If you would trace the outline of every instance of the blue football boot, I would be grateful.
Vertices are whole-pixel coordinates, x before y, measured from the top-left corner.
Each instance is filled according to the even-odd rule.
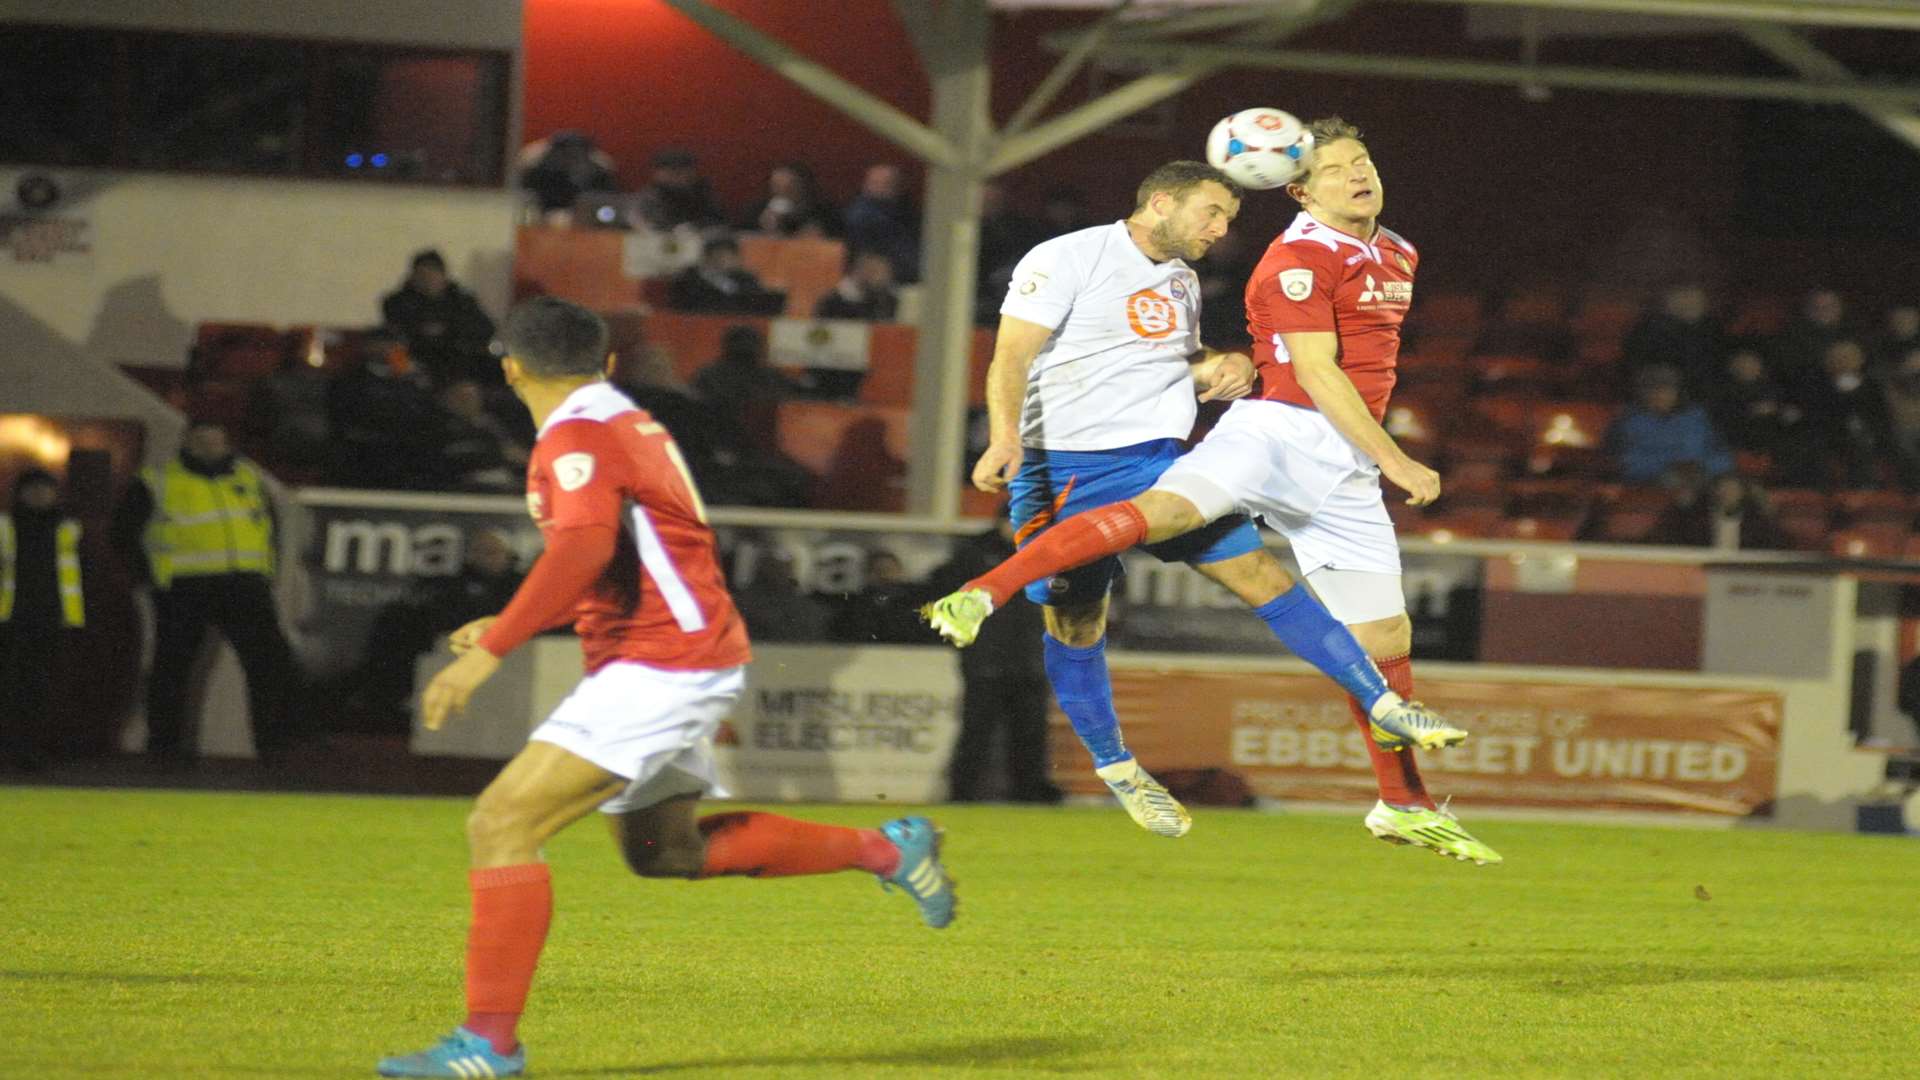
[[[377,1066],[378,1075],[385,1077],[483,1078],[490,1077],[515,1077],[525,1074],[526,1049],[523,1043],[510,1055],[497,1054],[488,1040],[462,1027],[458,1027],[434,1046],[413,1054],[382,1059]]]
[[[942,832],[928,818],[916,816],[889,821],[881,827],[882,834],[898,849],[900,856],[899,866],[893,876],[881,879],[883,887],[899,886],[916,901],[925,924],[934,929],[946,928],[955,918],[957,903],[955,884],[939,860]]]

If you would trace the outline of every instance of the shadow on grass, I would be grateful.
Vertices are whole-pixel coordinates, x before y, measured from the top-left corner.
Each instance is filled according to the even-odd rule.
[[[1002,1068],[1015,1064],[1030,1072],[1062,1074],[1099,1072],[1108,1067],[1110,1062],[1065,1060],[1098,1048],[1111,1049],[1111,1043],[1089,1037],[1013,1037],[941,1043],[928,1043],[887,1051],[835,1053],[793,1053],[678,1060],[591,1069],[541,1070],[540,1075],[546,1078],[659,1075],[690,1070],[770,1068],[785,1066],[916,1066],[950,1068]]]
[[[189,985],[203,983],[241,983],[253,981],[249,977],[223,974],[110,972],[98,971],[29,971],[0,969],[0,983],[8,981],[35,982],[153,985]]]
[[[1488,957],[1477,961],[1464,961],[1453,958],[1357,965],[1337,968],[1305,968],[1288,973],[1289,982],[1305,978],[1320,982],[1388,982],[1493,979],[1540,993],[1572,995],[1626,988],[1720,982],[1776,982],[1857,980],[1885,972],[1876,965],[1783,961],[1776,958],[1734,955],[1673,961],[1545,955]]]

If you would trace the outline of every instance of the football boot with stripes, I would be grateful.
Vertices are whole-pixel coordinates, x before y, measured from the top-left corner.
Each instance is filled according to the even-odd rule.
[[[1480,865],[1498,864],[1504,861],[1501,855],[1466,831],[1445,804],[1437,810],[1421,807],[1401,808],[1378,800],[1375,806],[1365,817],[1366,828],[1378,839],[1396,844],[1420,846],[1441,854]]]
[[[434,1046],[414,1054],[385,1058],[377,1066],[378,1075],[385,1077],[442,1078],[450,1077],[468,1080],[498,1077],[516,1077],[524,1074],[526,1063],[525,1045],[519,1045],[511,1055],[498,1054],[487,1039],[462,1027],[458,1027]]]
[[[881,828],[882,835],[899,850],[900,860],[894,875],[880,879],[883,888],[899,887],[914,899],[927,926],[936,929],[946,928],[955,918],[957,907],[956,885],[944,868],[939,857],[944,833],[928,818],[915,816],[888,821]]]
[[[1096,773],[1106,784],[1137,824],[1156,835],[1174,838],[1184,836],[1191,828],[1191,816],[1182,804],[1173,797],[1169,791],[1142,768],[1134,758],[1129,758],[1096,769]]]

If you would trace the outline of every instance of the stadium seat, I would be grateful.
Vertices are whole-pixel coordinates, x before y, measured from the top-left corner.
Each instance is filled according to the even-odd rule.
[[[1806,489],[1777,489],[1768,495],[1777,526],[1797,550],[1823,551],[1828,549],[1832,526],[1828,495],[1823,492]]]
[[[1470,406],[1471,417],[1480,433],[1493,437],[1505,438],[1510,437],[1512,441],[1525,441],[1533,427],[1534,398],[1528,394],[1491,393],[1473,397]]]
[[[274,327],[247,323],[202,323],[197,329],[189,367],[194,374],[216,379],[261,377],[278,371],[295,346],[295,337]]]
[[[1481,326],[1484,305],[1481,297],[1472,293],[1452,293],[1440,292],[1417,299],[1409,320],[1424,328],[1432,328],[1439,332],[1456,335],[1468,340],[1476,335]]]
[[[1791,318],[1792,302],[1781,296],[1747,296],[1728,321],[1726,329],[1729,335],[1738,338],[1768,337],[1781,333]]]
[[[1675,492],[1665,487],[1627,487],[1608,485],[1600,496],[1600,504],[1596,509],[1596,526],[1590,538],[1599,542],[1630,543],[1643,541],[1672,503]]]
[[[1570,518],[1576,521],[1585,517],[1594,502],[1594,485],[1585,479],[1531,479],[1515,481],[1507,487],[1508,514],[1516,518],[1530,518],[1549,519]]]
[[[1829,553],[1849,558],[1891,560],[1902,558],[1911,534],[1903,526],[1881,523],[1845,529],[1832,534],[1827,549]]]
[[[1874,490],[1853,490],[1836,493],[1831,500],[1832,508],[1837,512],[1839,520],[1850,527],[1872,524],[1893,524],[1905,528],[1913,522],[1915,510],[1913,497],[1901,492]]]
[[[1530,475],[1600,475],[1611,465],[1605,450],[1606,433],[1621,409],[1617,403],[1594,401],[1558,400],[1538,402],[1534,407],[1532,432],[1533,442],[1528,455],[1527,470]]]
[[[1506,539],[1563,542],[1573,541],[1577,533],[1582,520],[1578,517],[1543,517],[1526,516],[1503,519],[1489,535],[1495,538]]]
[[[1537,287],[1514,291],[1502,300],[1497,321],[1511,325],[1558,326],[1566,323],[1567,299],[1563,293],[1553,287]]]
[[[1592,295],[1584,299],[1571,321],[1572,328],[1582,340],[1603,340],[1620,341],[1640,316],[1641,306],[1637,301],[1616,296]]]
[[[1467,364],[1472,373],[1475,386],[1483,392],[1507,394],[1526,394],[1537,393],[1554,383],[1558,376],[1558,366],[1533,355],[1521,354],[1478,354],[1469,358]]]
[[[1383,426],[1396,441],[1411,451],[1431,447],[1441,440],[1445,430],[1443,420],[1445,414],[1440,406],[1419,397],[1406,396],[1395,398],[1388,407]]]

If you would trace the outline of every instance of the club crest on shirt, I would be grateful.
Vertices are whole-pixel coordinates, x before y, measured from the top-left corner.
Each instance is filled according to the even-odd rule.
[[[1293,268],[1279,272],[1278,279],[1283,295],[1296,302],[1305,300],[1312,292],[1314,276],[1311,268]]]
[[[1408,273],[1412,273],[1412,266],[1410,262],[1404,254],[1396,251],[1393,256],[1401,270]]]
[[[1177,276],[1170,280],[1170,292],[1174,300],[1183,302],[1188,299],[1189,291],[1185,279]]]
[[[562,489],[566,491],[578,490],[591,480],[595,464],[593,456],[585,452],[574,452],[558,456],[553,463],[553,470],[557,481]]]
[[[1030,295],[1036,292],[1045,282],[1049,275],[1039,271],[1032,271],[1018,287],[1018,292],[1022,295]]]

